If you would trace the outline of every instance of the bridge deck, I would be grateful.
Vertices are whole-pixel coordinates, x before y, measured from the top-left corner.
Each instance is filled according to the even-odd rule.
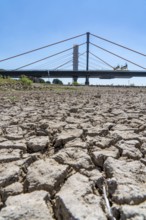
[[[44,78],[75,78],[73,77],[82,78],[87,78],[85,77],[92,78],[108,79],[117,78],[122,78],[141,77],[146,77],[146,71],[124,71],[120,70],[116,71],[108,70],[100,70],[80,71],[74,72],[76,71],[67,71],[59,70],[61,71],[45,70],[29,70],[13,71],[10,70],[6,71],[0,71],[0,75],[8,77],[8,76],[14,78],[18,78],[22,75],[37,77]]]

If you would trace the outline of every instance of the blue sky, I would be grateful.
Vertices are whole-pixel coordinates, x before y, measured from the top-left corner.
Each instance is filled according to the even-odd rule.
[[[146,16],[146,0],[73,0],[75,1],[67,0],[8,0],[0,0],[0,59],[2,59],[19,53],[55,42],[83,33],[90,32],[137,50],[146,54],[146,30],[145,26]],[[10,69],[14,69],[18,67],[71,47],[75,44],[81,43],[86,41],[85,37],[71,41],[57,46],[48,48],[32,54],[1,63],[0,68]],[[121,55],[145,67],[146,67],[146,57],[139,56],[92,37],[91,41],[103,47]],[[43,62],[29,67],[29,69],[42,68],[56,68],[61,62],[65,62],[73,56],[69,52],[59,57],[45,61]],[[136,78],[134,79],[125,79],[103,80],[94,79],[91,83],[107,84],[129,84],[134,83],[138,85],[146,85],[146,78]],[[125,61],[116,58],[91,46],[91,51],[114,66],[118,65],[124,65]],[[109,68],[98,62],[92,58],[90,65],[95,68],[95,66],[100,69]],[[82,69],[85,64],[85,56],[82,56],[81,61]],[[129,69],[140,69],[130,64],[129,65]],[[80,54],[86,50],[85,46],[80,49]],[[71,63],[69,66],[65,68],[71,68]]]

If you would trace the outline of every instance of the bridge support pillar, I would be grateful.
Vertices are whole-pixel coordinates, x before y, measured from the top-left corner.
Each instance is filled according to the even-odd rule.
[[[73,76],[73,83],[77,83],[78,77],[77,76]]]
[[[89,85],[90,83],[89,82],[89,78],[90,77],[86,76],[85,81],[85,85]]]

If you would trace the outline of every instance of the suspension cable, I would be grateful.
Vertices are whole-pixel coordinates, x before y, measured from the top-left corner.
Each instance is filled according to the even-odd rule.
[[[95,59],[92,58],[93,62],[94,61],[94,65],[98,66],[98,67],[102,68],[104,67],[96,64],[95,65],[95,61],[96,63],[98,58],[99,60],[99,61],[103,66],[103,63],[106,64],[107,67],[108,63],[107,63],[103,60],[95,55],[92,54],[94,53],[88,52],[97,58]],[[109,66],[113,69],[115,67],[112,67],[109,63]],[[83,60],[86,61],[86,57],[81,57],[85,59]],[[84,55],[86,53],[85,51]],[[89,58],[91,59],[91,57]],[[91,60],[90,61],[91,64]]]
[[[124,57],[118,55],[114,53],[99,46],[95,44],[91,43],[90,44],[98,48],[111,54],[126,61],[130,63],[143,69],[146,70],[146,68],[138,64],[136,64],[136,63],[124,58]]]
[[[97,66],[93,65],[90,63],[89,65],[89,69],[97,69]]]
[[[79,62],[79,67],[82,66],[80,67],[85,68],[86,64],[80,63]]]
[[[86,50],[85,52],[79,54],[79,57],[83,58],[83,55],[86,54]],[[79,66],[81,62],[80,61],[79,59]],[[83,64],[82,63],[82,65],[83,65]]]
[[[87,64],[83,61],[80,61],[79,64],[85,65]]]
[[[94,57],[90,57],[90,63],[94,63],[94,65],[96,65],[98,67],[103,68],[107,68],[107,67],[104,63],[99,60],[95,59],[92,58]],[[97,62],[97,61],[99,61],[98,65]],[[102,66],[101,67],[101,65],[102,65]],[[103,65],[104,65],[104,66],[103,67]]]
[[[92,68],[93,66],[97,68],[95,69],[99,68],[103,68],[101,66],[96,63],[92,60],[90,60],[89,67],[91,64]]]
[[[80,64],[79,67],[80,70],[84,70],[86,66],[87,65],[84,65]]]
[[[110,43],[120,47],[128,50],[143,56],[146,56],[146,54],[140,52],[132,49],[123,45],[119,44],[104,38],[97,35],[91,34],[93,36],[102,40]]]
[[[83,55],[86,54],[86,50],[85,52],[78,54],[80,55],[78,56],[83,58]]]
[[[68,71],[68,67],[69,68],[71,64],[69,64],[65,66],[62,70],[63,70],[67,69]]]
[[[58,44],[63,43],[67,41],[73,40],[73,39],[81,37],[85,35],[85,33],[80,35],[79,35],[69,38],[68,38],[64,40],[59,41],[51,44],[49,44],[45,46],[40,47],[32,50],[21,53],[7,58],[0,60],[0,62],[2,62],[12,59],[17,58],[17,57],[25,55],[36,51],[41,50],[45,48],[53,46]]]
[[[53,65],[57,63],[61,60],[64,60],[70,57],[71,57],[72,53],[69,53],[64,55],[60,57],[59,57],[56,59],[52,61],[51,60],[51,64],[50,64],[50,60],[42,64],[37,64],[39,65],[35,66],[35,69],[37,67],[38,68],[42,67],[40,68],[45,67],[49,65],[50,65],[54,64]]]
[[[100,58],[96,55],[91,52],[89,52],[91,55],[95,57],[101,61],[105,64],[113,69],[114,69],[114,67],[102,59]]]
[[[91,59],[91,58],[90,56],[90,61],[89,66],[90,64],[96,66],[96,68],[97,70],[97,66],[99,68],[105,68],[105,65],[104,67],[99,64],[97,64],[97,59],[95,63],[95,60]],[[102,64],[103,64],[103,63],[102,62]]]
[[[82,53],[79,53],[79,56],[81,56],[87,53],[86,52],[86,51]]]
[[[50,58],[63,53],[72,49],[73,48],[69,48],[65,50],[52,55],[46,57],[38,60],[30,63],[17,68],[16,70],[15,68],[15,71],[23,68],[34,64],[42,61]]]
[[[95,59],[93,56],[89,58],[91,59],[95,62],[97,62],[98,60],[99,63],[103,65],[103,64],[106,65],[104,63],[96,58]]]
[[[80,69],[80,66],[82,66],[82,69],[83,67],[84,69],[86,64],[81,64],[80,59],[79,61],[79,65],[78,65]],[[79,54],[79,57],[84,58],[83,55],[86,54],[86,50],[85,52]]]
[[[57,53],[46,57],[33,62],[22,66],[16,69],[15,70],[15,71],[23,68],[34,64],[42,61],[50,58],[63,53],[67,51],[72,50],[72,46],[71,48],[69,48],[60,52]],[[81,46],[85,44],[86,43],[83,43],[79,45],[77,46]]]
[[[59,66],[54,69],[55,70],[59,69],[61,67],[66,65],[67,64],[72,62],[73,60],[72,59],[68,61]]]
[[[73,59],[70,59],[72,60],[68,61],[61,65],[54,69],[56,70],[65,65],[73,61]],[[81,54],[80,52],[79,57],[85,54],[86,52],[82,53]]]

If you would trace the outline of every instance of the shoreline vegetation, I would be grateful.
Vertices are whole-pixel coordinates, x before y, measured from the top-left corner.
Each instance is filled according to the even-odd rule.
[[[79,84],[81,83],[76,82],[65,84],[60,80],[58,79],[53,79],[52,84],[50,81],[46,81],[40,78],[36,78],[28,77],[23,75],[18,79],[14,79],[9,77],[7,78],[3,78],[0,74],[0,90],[12,89],[16,90],[31,89],[35,89],[39,87],[39,88],[44,89],[55,89],[56,87],[62,89],[67,90],[65,89],[69,89],[73,90],[78,88],[76,87],[86,87],[84,84]],[[127,85],[116,85],[110,84],[108,85],[89,85],[88,87],[103,87],[122,88],[145,88],[146,86],[137,86],[133,84]]]

